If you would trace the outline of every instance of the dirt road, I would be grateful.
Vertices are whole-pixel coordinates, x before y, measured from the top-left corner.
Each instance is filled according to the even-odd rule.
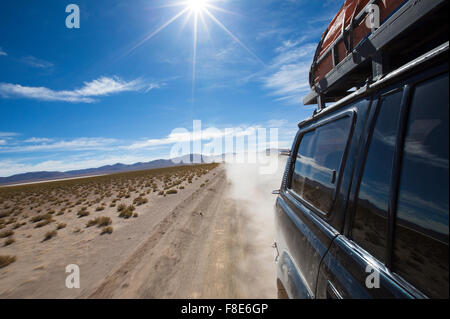
[[[148,205],[140,211],[138,219],[121,222],[115,225],[113,234],[104,236],[83,231],[76,235],[71,232],[60,231],[56,240],[47,243],[23,244],[22,248],[1,248],[8,253],[21,254],[16,262],[0,271],[0,298],[269,298],[276,297],[275,273],[270,243],[256,240],[257,236],[251,214],[245,211],[248,207],[230,196],[231,183],[222,165],[188,185],[177,196],[153,197]],[[65,284],[68,275],[65,271],[68,264],[75,264],[80,267],[81,289],[68,289]]]
[[[258,256],[252,248],[252,242],[246,223],[248,217],[239,210],[235,202],[227,196],[228,183],[223,168],[219,168],[219,172],[205,188],[197,190],[187,199],[181,203],[167,216],[160,222],[153,232],[119,268],[113,271],[88,297],[93,298],[269,298],[275,296],[275,291],[261,290],[261,286],[267,286],[266,280],[270,281],[274,274],[261,274],[258,270]],[[262,285],[257,281],[263,281]]]

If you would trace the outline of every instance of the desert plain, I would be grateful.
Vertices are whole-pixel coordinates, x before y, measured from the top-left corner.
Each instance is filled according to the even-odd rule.
[[[269,298],[276,297],[275,272],[269,237],[260,235],[263,225],[254,221],[256,215],[247,213],[249,205],[231,196],[232,180],[227,177],[227,171],[223,164],[200,164],[66,180],[5,187],[0,187],[0,298]],[[67,288],[66,283],[66,266],[76,264],[80,270],[80,288]]]

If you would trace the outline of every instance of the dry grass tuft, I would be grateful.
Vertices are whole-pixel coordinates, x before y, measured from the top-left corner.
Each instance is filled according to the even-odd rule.
[[[90,227],[96,225],[98,226],[96,227],[101,227],[110,225],[112,222],[111,218],[110,217],[102,216],[103,217],[98,217],[92,220],[89,220],[86,225],[86,227]]]
[[[4,238],[11,237],[13,234],[14,236],[14,231],[10,230],[6,230],[0,233],[0,238]]]
[[[120,212],[119,217],[122,218],[128,219],[132,217],[135,209],[134,205],[130,205]]]
[[[85,217],[90,215],[89,211],[86,210],[86,209],[82,209],[76,214],[80,217],[79,218]]]
[[[7,266],[12,263],[16,261],[16,257],[14,256],[6,256],[2,255],[4,256],[0,256],[0,268],[6,267]]]
[[[46,219],[40,222],[35,225],[35,228],[40,228],[45,226],[53,222],[55,220],[51,219]]]
[[[57,236],[57,231],[55,230],[51,231],[50,231],[45,234],[43,242],[44,241],[45,241],[49,240],[54,237]]]
[[[140,196],[136,198],[135,198],[133,202],[133,204],[137,205],[138,206],[148,203],[148,199],[144,197]]]
[[[105,226],[107,227],[103,227],[101,233],[101,235],[106,234],[111,234],[113,231],[113,227],[111,226]]]
[[[10,237],[6,239],[4,243],[4,246],[8,246],[14,243],[15,241],[15,239],[11,237]]]
[[[55,229],[59,230],[64,228],[68,225],[64,223],[59,223],[58,225],[57,223],[57,228]]]

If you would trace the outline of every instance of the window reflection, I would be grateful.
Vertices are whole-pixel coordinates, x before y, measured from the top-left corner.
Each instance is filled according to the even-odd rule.
[[[402,96],[402,91],[398,91],[383,98],[380,103],[375,126],[372,135],[366,159],[363,173],[360,185],[352,233],[352,239],[382,262],[385,262],[387,235],[387,217],[389,193],[392,167],[393,163],[398,124],[399,123],[400,107]]]
[[[403,157],[397,211],[397,222],[394,252],[394,265],[397,272],[431,297],[437,297],[448,298],[448,280],[449,198],[449,123],[448,74],[418,85],[414,91],[409,117]]]
[[[351,124],[351,120],[348,116],[331,123],[321,126],[314,130],[305,134],[302,138],[297,155],[292,182],[292,188],[297,194],[323,212],[327,213],[331,208],[333,201],[333,193],[335,189],[341,163],[349,135]]]

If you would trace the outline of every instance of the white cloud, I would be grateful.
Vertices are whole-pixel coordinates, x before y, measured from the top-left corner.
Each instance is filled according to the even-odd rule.
[[[0,145],[2,145],[6,144],[6,140],[0,139]]]
[[[8,54],[4,51],[3,50],[1,46],[0,49],[0,56],[7,56]]]
[[[298,64],[289,64],[283,65],[274,73],[264,79],[265,87],[272,90],[274,95],[280,96],[279,100],[298,98],[298,101],[300,101],[301,93],[309,91],[308,73],[309,75],[309,65],[304,63],[300,63]]]
[[[48,142],[52,141],[52,139],[46,138],[39,138],[34,137],[24,140],[25,143],[37,143]]]
[[[221,130],[214,128],[208,128],[195,133],[184,129],[173,130],[176,132],[173,132],[166,137],[158,139],[150,139],[143,141],[134,143],[125,148],[132,149],[141,149],[158,146],[164,145],[168,145],[192,141],[217,139],[232,135],[235,136],[244,136],[254,134],[255,130],[261,126],[254,126],[252,127],[240,127]]]
[[[67,90],[58,91],[43,87],[30,87],[17,84],[4,83],[0,83],[0,96],[5,98],[18,97],[48,101],[60,101],[76,103],[91,103],[96,102],[95,97],[106,96],[123,92],[134,91],[143,91],[147,92],[152,89],[160,87],[155,83],[150,84],[138,79],[127,82],[117,77],[103,77],[89,82],[85,82],[83,87],[71,91]]]
[[[26,152],[49,151],[71,151],[94,150],[105,150],[113,146],[117,141],[116,139],[98,138],[78,138],[71,140],[65,140],[49,143],[50,139],[40,139],[41,141],[36,144],[31,145],[15,144],[11,146],[4,147],[0,147],[0,153],[19,153]],[[34,138],[23,141],[29,143]]]
[[[1,132],[0,130],[0,137],[5,138],[9,138],[19,135],[18,133],[12,132]]]
[[[273,60],[270,66],[270,74],[262,77],[264,87],[270,90],[272,95],[277,96],[277,101],[282,101],[296,104],[300,104],[302,96],[309,91],[309,71],[316,47],[316,45],[311,43],[302,44],[304,37],[297,40],[290,40],[284,41],[282,45],[275,50],[278,54]]]
[[[37,68],[41,68],[45,69],[46,68],[50,68],[54,66],[54,64],[50,62],[40,59],[37,58],[33,56],[22,57],[21,62],[22,62],[32,67]]]

